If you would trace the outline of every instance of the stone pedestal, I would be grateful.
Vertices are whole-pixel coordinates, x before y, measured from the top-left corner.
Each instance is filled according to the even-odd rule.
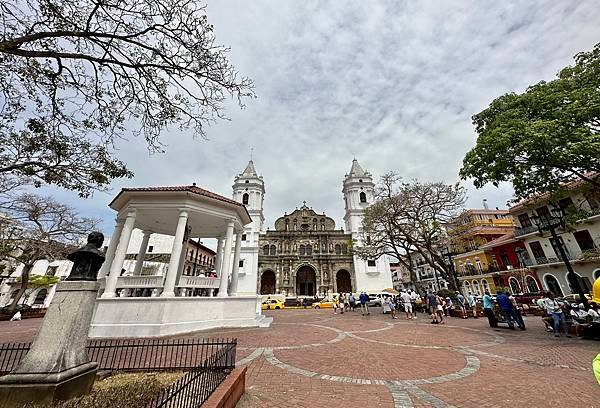
[[[56,293],[45,317],[39,332],[28,353],[18,367],[9,374],[0,378],[0,406],[20,401],[36,401],[48,403],[54,400],[68,399],[88,393],[94,382],[97,364],[89,361],[86,350],[89,329],[99,285],[96,281],[65,281],[58,283]]]

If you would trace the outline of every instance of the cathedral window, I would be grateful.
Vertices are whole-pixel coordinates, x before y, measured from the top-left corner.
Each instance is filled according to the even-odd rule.
[[[243,195],[242,202],[243,205],[248,205],[249,201],[249,195],[248,193],[244,193]]]
[[[364,192],[360,192],[359,196],[360,198],[360,203],[366,203],[367,201],[366,193]]]
[[[376,265],[376,261],[374,260],[368,260],[367,263],[368,266],[371,267],[375,267]]]
[[[249,180],[245,180],[245,183],[249,183]]]
[[[348,245],[346,244],[342,244],[342,254],[347,254],[348,252]]]
[[[341,246],[338,244],[336,244],[335,247],[335,253],[339,255],[340,253],[341,255]]]
[[[306,255],[312,255],[312,245],[307,245],[306,248]]]
[[[300,245],[299,250],[299,254],[301,255],[305,255],[306,253],[306,249],[304,245]]]
[[[276,255],[276,247],[275,245],[271,245],[270,248],[270,255]]]
[[[269,255],[269,245],[265,245],[263,248],[263,255]]]

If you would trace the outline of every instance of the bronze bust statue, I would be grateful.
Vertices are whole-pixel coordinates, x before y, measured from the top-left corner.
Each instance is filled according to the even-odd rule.
[[[104,240],[104,236],[101,232],[94,231],[89,234],[87,238],[87,244],[67,256],[67,259],[74,263],[70,275],[64,280],[71,281],[96,281],[98,272],[104,261],[105,257],[100,249],[102,246]]]

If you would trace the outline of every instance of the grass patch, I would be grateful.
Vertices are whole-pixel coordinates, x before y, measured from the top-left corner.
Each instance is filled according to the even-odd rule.
[[[108,407],[115,408],[137,408],[142,407],[152,399],[158,393],[169,386],[183,376],[182,372],[163,372],[159,373],[128,373],[112,375],[103,379],[97,379],[94,384],[91,393],[85,396],[65,401],[57,401],[51,406],[54,408],[104,408]],[[22,406],[24,408],[37,408],[43,406],[38,404],[27,404]]]

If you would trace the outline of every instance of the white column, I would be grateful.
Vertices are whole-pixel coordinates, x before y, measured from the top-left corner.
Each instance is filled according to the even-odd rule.
[[[98,275],[98,279],[105,277],[109,273],[111,265],[114,259],[117,246],[119,242],[119,239],[123,229],[124,221],[122,220],[116,219],[116,224],[108,246],[107,251],[105,255],[105,260],[100,269]]]
[[[175,295],[174,290],[178,274],[178,268],[180,264],[180,260],[186,228],[188,216],[188,211],[181,211],[179,215],[177,226],[172,249],[163,291],[160,297],[172,297]]]
[[[141,272],[148,245],[151,234],[151,231],[143,231],[143,237],[141,245],[139,249],[137,257],[135,267],[134,265],[133,276],[137,276],[141,275]]]
[[[218,239],[217,246],[217,250],[214,267],[216,273],[219,278],[221,275],[221,269],[222,261],[223,249],[224,237],[219,237]]]
[[[238,278],[239,267],[241,244],[241,238],[242,232],[236,234],[236,240],[235,245],[233,262],[231,283],[230,290],[230,296],[234,296],[237,294]]]
[[[226,235],[225,240],[223,251],[223,258],[221,267],[220,282],[218,297],[227,297],[228,280],[231,267],[231,252],[233,237],[234,225],[234,221],[229,221],[227,225]]]
[[[136,213],[134,210],[128,212],[118,242],[113,261],[111,264],[109,275],[106,280],[105,290],[101,298],[110,298],[115,297],[115,291],[118,278],[121,273],[126,255],[131,235],[134,228]]]

